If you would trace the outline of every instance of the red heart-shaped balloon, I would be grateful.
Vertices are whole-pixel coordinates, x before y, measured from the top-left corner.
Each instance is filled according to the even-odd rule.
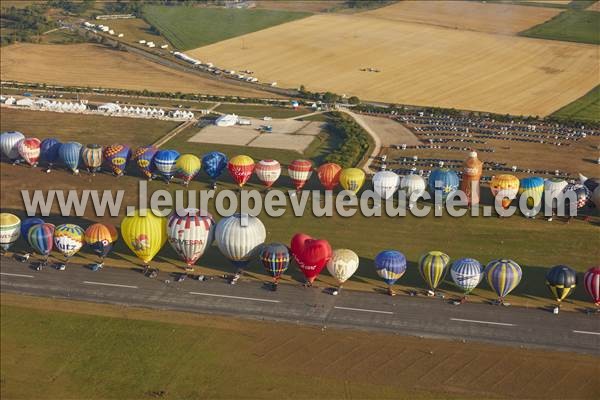
[[[301,270],[309,282],[313,282],[328,262],[332,255],[332,248],[327,240],[320,239],[316,239],[304,234],[297,234],[292,238],[291,245],[291,250]]]

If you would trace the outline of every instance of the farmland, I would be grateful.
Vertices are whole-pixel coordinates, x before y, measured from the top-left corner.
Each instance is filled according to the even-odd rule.
[[[209,59],[218,66],[236,70],[251,69],[261,81],[277,81],[282,87],[298,87],[303,84],[311,91],[332,91],[340,94],[355,95],[363,99],[405,104],[424,105],[522,115],[547,115],[584,95],[600,82],[596,46],[566,43],[443,28],[429,25],[398,22],[360,14],[348,15],[321,14],[193,50],[188,54],[201,59]],[[380,72],[366,71],[367,66]]]
[[[594,44],[600,44],[600,13],[593,11],[586,11],[570,10],[562,13],[547,22],[522,32],[522,36],[544,39],[568,41],[574,42]]]
[[[574,119],[586,121],[593,121],[597,122],[600,121],[600,86],[597,86],[584,96],[572,103],[571,103],[554,113],[553,116],[564,118]]]
[[[138,118],[119,118],[90,115],[11,109],[2,107],[0,126],[0,131],[9,131],[14,130],[22,132],[28,136],[33,136],[41,138],[54,137],[61,141],[75,140],[84,143],[110,144],[115,143],[124,143],[133,146],[145,145],[153,142],[177,126],[177,122],[144,119]]]
[[[546,398],[554,396],[593,398],[598,389],[596,359],[592,356],[532,350],[372,333],[316,328],[282,323],[250,321],[228,318],[104,305],[3,294],[1,311],[2,355],[1,392],[2,398],[142,398],[156,396],[167,399],[182,398],[233,398],[253,393],[252,398],[338,398],[341,392],[363,399],[393,399],[410,397],[416,399],[504,397]],[[546,380],[538,375],[538,371],[550,365],[547,373],[556,379],[567,374],[578,378],[565,380],[559,385],[532,384]],[[520,385],[497,385],[499,378],[508,375],[519,376]],[[38,377],[36,385],[25,384],[32,374]],[[241,366],[232,372],[231,365]]]
[[[244,88],[225,82],[206,78],[175,70],[152,62],[128,52],[124,52],[93,44],[55,45],[17,44],[0,48],[1,62],[1,80],[12,80],[24,82],[42,82],[48,84],[71,86],[83,86],[140,90],[146,89],[156,91],[214,94],[221,95],[234,95],[250,97],[265,97],[265,93],[258,90]],[[270,94],[266,97],[275,97]]]
[[[392,21],[417,23],[444,27],[453,29],[506,34],[514,34],[544,22],[559,14],[561,10],[550,8],[537,8],[525,6],[506,4],[487,4],[470,1],[402,1],[389,6],[364,13],[361,15],[379,18]]]
[[[302,18],[307,17],[310,13],[268,10],[249,10],[185,7],[145,6],[143,12],[144,18],[153,26],[157,28],[174,46],[181,50],[187,50],[210,44]]]

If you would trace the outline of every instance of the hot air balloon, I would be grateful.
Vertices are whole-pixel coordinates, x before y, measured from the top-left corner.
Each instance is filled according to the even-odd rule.
[[[41,147],[41,141],[37,138],[26,138],[21,140],[17,143],[17,147],[20,157],[28,164],[33,167],[37,166],[40,157]]]
[[[58,160],[59,156],[59,150],[61,143],[57,139],[53,138],[48,138],[43,140],[42,141],[40,147],[40,159],[46,163],[47,163],[47,168],[46,172],[49,173],[52,168],[54,163]]]
[[[576,271],[569,267],[564,265],[558,265],[551,268],[546,275],[546,285],[560,306],[560,302],[570,295],[575,289],[577,282],[577,275]]]
[[[313,168],[312,162],[303,159],[299,159],[293,161],[288,167],[288,174],[293,184],[297,191],[300,191],[311,177]]]
[[[570,214],[570,208],[571,204],[570,195],[574,194],[575,198],[576,209],[580,209],[586,206],[590,199],[591,195],[589,189],[585,186],[581,184],[568,184],[563,190],[565,213],[572,217]]]
[[[84,241],[100,258],[100,262],[94,266],[95,270],[102,268],[105,258],[111,250],[118,237],[118,233],[115,227],[99,223],[95,223],[86,229],[84,235]]]
[[[374,174],[372,181],[375,193],[379,195],[382,200],[387,200],[393,197],[400,184],[400,180],[399,176],[395,173],[391,171],[380,171]]]
[[[263,246],[260,252],[259,257],[268,274],[273,278],[272,289],[276,290],[279,279],[288,268],[290,259],[290,254],[288,248],[284,244],[278,243],[271,243]]]
[[[153,161],[156,154],[158,150],[155,146],[150,145],[137,148],[133,154],[133,159],[144,177],[151,180],[153,176]]]
[[[82,145],[77,142],[70,141],[62,144],[59,149],[59,157],[65,166],[69,169],[76,175],[80,172],[78,168],[80,162]]]
[[[31,248],[37,253],[43,256],[43,261],[35,268],[38,270],[47,265],[49,255],[53,247],[53,239],[55,227],[53,224],[45,223],[44,223],[31,226],[28,232],[27,241]]]
[[[597,307],[600,307],[600,266],[589,268],[584,275],[584,286],[586,291],[592,299],[592,300]]]
[[[359,257],[354,251],[347,249],[335,249],[333,252],[331,257],[326,265],[329,273],[338,283],[338,289],[333,291],[332,294],[336,295],[342,287],[343,283],[347,281],[356,271],[359,265]]]
[[[447,267],[450,260],[450,257],[444,253],[439,251],[431,251],[421,256],[418,265],[418,269],[422,277],[428,286],[429,288],[428,295],[434,295],[437,288],[444,278],[447,272]]]
[[[168,241],[173,248],[186,264],[187,269],[191,269],[198,259],[203,255],[205,251],[212,243],[214,238],[215,222],[213,218],[209,213],[193,208],[189,208],[175,211],[169,218],[167,224],[167,235]]]
[[[454,171],[447,168],[441,168],[431,171],[428,182],[430,191],[433,197],[438,190],[441,194],[441,197],[444,202],[448,196],[459,188],[460,181],[458,175]]]
[[[581,174],[579,174],[580,183],[587,187],[590,192],[593,192],[596,188],[600,186],[600,178],[596,177],[588,178],[584,176]]]
[[[489,286],[495,291],[498,296],[498,304],[503,304],[505,298],[519,283],[522,277],[522,271],[520,266],[515,261],[508,259],[496,259],[487,264],[484,272]]]
[[[176,177],[182,180],[182,182],[186,187],[189,183],[199,172],[201,168],[201,160],[197,156],[190,154],[184,154],[177,160],[176,165]]]
[[[394,250],[384,250],[375,256],[375,266],[377,274],[383,279],[388,286],[388,294],[392,296],[396,294],[395,293],[392,288],[393,284],[404,275],[407,267],[406,258],[401,252]]]
[[[512,201],[518,193],[520,182],[518,178],[513,175],[507,174],[502,174],[492,177],[490,184],[490,189],[494,197],[500,194],[503,197],[501,203],[503,208],[507,209]]]
[[[222,172],[228,165],[228,160],[226,155],[220,152],[214,151],[208,153],[203,156],[202,161],[202,167],[203,169],[211,179],[213,184],[213,188],[216,188],[216,181]]]
[[[526,212],[526,217],[535,217],[535,208],[539,207],[541,203],[544,190],[544,179],[540,177],[527,177],[520,180],[520,184],[518,193],[523,197],[524,195],[527,199],[527,206],[530,208],[534,208],[534,210]]]
[[[150,262],[163,246],[167,240],[166,227],[167,219],[156,215],[151,209],[145,210],[136,210],[134,215],[125,217],[121,223],[121,236],[126,244],[135,255],[143,262],[144,268],[144,273],[148,272]],[[149,276],[155,277],[157,273],[153,273]]]
[[[356,193],[360,190],[365,180],[365,172],[358,168],[346,168],[341,171],[340,176],[340,184],[343,189]]]
[[[156,170],[164,179],[168,184],[173,177],[176,171],[176,163],[180,155],[177,151],[173,150],[160,150],[155,153],[154,159],[154,163]]]
[[[419,197],[425,192],[426,188],[426,184],[424,178],[418,175],[413,174],[402,177],[399,188],[406,191],[407,200],[410,201],[411,197],[414,197],[415,201]],[[409,208],[413,208],[413,204],[409,204]]]
[[[463,301],[466,300],[466,296],[474,289],[476,288],[483,278],[484,268],[480,262],[471,258],[462,258],[453,262],[450,268],[451,277],[455,285],[464,292]]]
[[[5,252],[12,246],[12,244],[16,242],[20,235],[20,231],[21,223],[20,219],[16,215],[9,213],[0,213],[0,248],[3,254]]]
[[[230,174],[234,181],[238,184],[240,188],[249,180],[255,168],[255,164],[252,158],[248,156],[244,155],[238,155],[229,160],[227,167]]]
[[[114,144],[105,147],[103,153],[104,159],[115,176],[122,176],[125,172],[128,161],[131,155],[131,151],[129,146],[120,144]]]
[[[306,234],[299,234],[293,235],[290,247],[293,255],[297,262],[306,279],[306,286],[311,286],[314,281],[332,256],[332,250],[328,241],[321,239],[314,239]]]
[[[592,203],[598,208],[600,208],[600,186],[597,186],[592,193],[591,198]]]
[[[276,160],[272,160],[268,159],[266,160],[262,160],[257,163],[255,167],[255,172],[259,180],[269,189],[280,176],[281,172],[281,164]]]
[[[65,262],[63,266],[59,266],[59,269],[64,270],[70,259],[70,258],[80,250],[84,243],[84,230],[76,224],[63,224],[56,227],[54,231],[54,246],[65,258]]]
[[[218,247],[222,254],[230,260],[237,268],[235,276],[231,279],[230,283],[235,284],[243,272],[243,270],[249,263],[266,239],[266,231],[264,225],[257,217],[246,214],[234,214],[234,215],[221,219],[216,226],[215,237]]]
[[[12,161],[16,162],[19,158],[19,152],[17,146],[18,142],[26,137],[20,132],[14,131],[10,131],[8,132],[3,132],[0,136],[0,147],[5,157]]]
[[[557,199],[561,198],[564,189],[568,184],[566,180],[559,178],[550,178],[544,180],[544,198],[545,203],[549,204],[552,210],[552,214],[553,216],[554,212],[557,208]],[[552,220],[552,216],[547,219],[550,221]]]
[[[34,217],[30,217],[25,219],[21,222],[20,232],[20,236],[27,242],[29,229],[33,226],[39,224],[43,224],[44,220],[40,218]],[[20,262],[24,262],[28,260],[30,256],[29,251],[20,256]]]
[[[82,161],[88,172],[93,174],[101,169],[103,161],[103,150],[101,145],[95,144],[87,144],[83,149],[81,155]]]
[[[317,175],[320,182],[323,187],[327,190],[332,190],[339,184],[340,174],[342,170],[341,166],[335,163],[325,163],[317,168]]]

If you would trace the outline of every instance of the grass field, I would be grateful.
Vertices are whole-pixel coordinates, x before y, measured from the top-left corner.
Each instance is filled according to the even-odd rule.
[[[152,41],[156,43],[157,47],[163,44],[170,44],[162,36],[158,35],[150,30],[151,26],[142,19],[140,18],[133,18],[129,19],[118,19],[107,21],[106,24],[117,33],[122,33],[125,37],[119,39],[129,43],[136,43],[140,40]],[[146,46],[145,49],[149,49]]]
[[[290,324],[256,321],[39,298],[3,294],[0,319],[2,352],[1,365],[1,398],[165,398],[278,398],[327,399],[350,398],[368,399],[531,398],[595,398],[599,389],[597,358],[591,356],[430,339],[423,339],[378,333],[316,328]]]
[[[291,108],[255,105],[233,104],[223,104],[214,109],[216,111],[228,114],[233,113],[242,116],[260,118],[267,116],[274,118],[288,118],[300,116],[303,114],[307,114],[311,111],[305,108],[300,108],[296,110]]]
[[[586,94],[586,95],[562,108],[552,115],[563,118],[576,119],[586,121],[592,121],[596,122],[600,121],[600,86],[596,86],[595,88]]]
[[[486,4],[473,1],[439,1],[403,1],[378,9],[361,14],[363,15],[401,22],[410,22],[444,27],[454,29],[506,34],[514,34],[544,22],[557,15],[561,10],[550,8],[535,8],[526,6],[507,4]]]
[[[395,21],[382,17],[371,17],[363,14],[345,15],[321,14],[193,50],[189,54],[228,69],[239,70],[251,69],[261,81],[277,81],[281,87],[298,87],[303,84],[311,91],[331,91],[349,96],[355,95],[362,99],[404,104],[423,105],[491,112],[545,116],[582,96],[600,83],[600,70],[596,46],[492,34]],[[379,73],[360,70],[368,67],[378,69]]]
[[[266,10],[247,10],[212,8],[153,6],[146,6],[143,11],[143,16],[150,24],[154,26],[175,46],[181,50],[187,50],[217,42],[302,18],[307,17],[309,13],[301,12]]]
[[[570,10],[562,13],[547,22],[527,30],[521,33],[522,36],[544,39],[567,41],[593,44],[600,45],[600,13],[593,11]]]
[[[16,44],[0,48],[1,63],[0,76],[2,80],[12,80],[24,82],[33,82],[71,86],[83,86],[140,90],[146,89],[154,91],[213,94],[218,95],[234,95],[248,97],[278,97],[272,94],[231,84],[221,80],[214,80],[172,69],[128,52],[119,51],[98,45],[87,44],[57,45]]]
[[[115,143],[124,143],[133,146],[145,145],[155,141],[177,126],[180,123],[170,121],[152,120],[137,118],[119,118],[100,116],[10,109],[2,107],[0,118],[0,131],[6,131],[15,130],[23,133],[27,136],[32,136],[40,138],[54,137],[61,141],[75,140],[84,144],[93,143],[105,145]]]

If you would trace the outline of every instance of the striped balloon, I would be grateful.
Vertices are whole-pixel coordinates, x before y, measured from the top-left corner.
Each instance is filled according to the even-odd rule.
[[[201,160],[196,156],[192,154],[184,154],[177,160],[176,165],[176,177],[182,180],[184,185],[188,185],[190,181],[194,179],[196,175],[200,172],[201,168]]]
[[[374,262],[377,274],[389,285],[392,285],[403,276],[407,268],[406,258],[401,252],[393,250],[384,250],[376,255]]]
[[[333,190],[339,183],[340,178],[340,174],[342,170],[341,166],[335,163],[325,163],[317,168],[317,176],[322,186],[327,190]]]
[[[153,175],[152,171],[153,169],[153,161],[156,154],[158,150],[155,146],[150,145],[148,146],[144,146],[137,148],[133,154],[133,159],[144,177],[148,179],[152,179]]]
[[[28,233],[27,240],[29,244],[34,251],[43,256],[47,258],[52,250],[53,246],[53,238],[55,227],[53,224],[47,223],[40,224],[34,225],[30,228]]]
[[[296,190],[301,190],[302,188],[310,178],[312,174],[313,167],[312,162],[307,160],[299,159],[293,161],[288,167],[288,174]]]
[[[68,259],[78,252],[84,244],[84,235],[85,233],[83,229],[77,225],[73,224],[64,224],[57,226],[54,232],[54,245],[58,251],[64,255]]]
[[[456,286],[460,288],[464,293],[465,295],[469,293],[478,286],[478,284],[482,281],[484,268],[480,262],[471,258],[461,258],[452,263],[450,270],[451,277]]]
[[[25,138],[18,142],[17,146],[19,154],[23,160],[33,167],[37,166],[40,157],[41,149],[41,141],[37,138]]]
[[[508,259],[496,259],[487,264],[484,273],[489,285],[496,293],[501,301],[518,285],[522,277],[522,269],[515,261]]]
[[[230,174],[234,181],[238,184],[240,188],[249,180],[254,170],[255,166],[254,160],[250,157],[245,155],[239,155],[234,157],[228,162],[227,167]]]
[[[118,233],[115,227],[111,225],[108,225],[97,223],[88,227],[85,231],[84,236],[84,240],[89,247],[99,256],[103,259],[106,257],[112,248],[114,243],[118,238]]]
[[[281,167],[280,163],[276,160],[266,159],[268,160],[262,160],[257,163],[255,167],[255,172],[259,180],[269,189],[281,175]]]
[[[57,139],[53,138],[48,138],[43,140],[42,141],[40,147],[41,152],[40,153],[40,157],[42,161],[46,162],[50,166],[58,160],[59,152],[58,154],[61,143]]]
[[[78,167],[80,162],[82,145],[80,143],[71,141],[61,144],[59,151],[59,157],[65,166],[69,169],[75,174],[79,173]]]
[[[278,243],[271,243],[263,246],[259,254],[259,257],[268,274],[277,282],[283,273],[285,273],[288,268],[290,260],[290,253],[288,248],[284,244]]]
[[[0,213],[0,248],[6,252],[14,242],[16,242],[20,235],[21,220],[15,215],[10,213]]]
[[[196,262],[212,244],[214,238],[215,222],[212,216],[207,212],[192,208],[175,211],[169,218],[167,224],[167,236],[169,243],[177,253],[189,267],[193,266]]]
[[[87,144],[83,149],[81,155],[83,164],[90,173],[93,173],[99,171],[102,165],[103,159],[103,153],[102,146],[95,144]]]
[[[592,299],[596,306],[600,306],[600,266],[596,266],[589,269],[584,275],[584,286],[586,291]]]
[[[120,144],[115,144],[104,147],[103,155],[105,160],[114,175],[119,176],[123,175],[126,169],[129,159],[131,155],[131,151],[129,146]]]
[[[16,131],[11,131],[9,132],[3,132],[0,136],[0,147],[4,156],[13,161],[19,159],[19,152],[17,146],[18,142],[26,137],[20,132]]]
[[[40,218],[36,217],[29,217],[22,221],[21,224],[20,232],[21,236],[24,240],[27,240],[28,236],[29,230],[33,225],[42,224],[44,223],[44,220]]]
[[[537,207],[541,203],[542,197],[544,190],[544,179],[540,177],[527,177],[520,180],[520,184],[518,192],[523,198],[524,195],[527,199],[527,203],[528,207]]]
[[[431,290],[434,292],[444,278],[447,272],[447,267],[450,260],[450,257],[444,253],[439,251],[431,251],[421,256],[418,265],[418,269],[422,277]]]
[[[558,265],[551,268],[546,275],[546,284],[548,288],[557,301],[560,302],[570,295],[574,291],[577,284],[577,275],[576,271],[569,267],[564,265]]]
[[[441,193],[442,200],[445,200],[451,193],[456,191],[459,188],[460,182],[458,175],[454,171],[447,168],[443,168],[439,169],[436,169],[432,171],[429,177],[429,188],[432,195],[435,195],[436,191],[442,192]]]
[[[176,171],[176,163],[180,155],[178,151],[172,150],[158,150],[154,157],[154,164],[157,171],[168,183],[172,179]]]
[[[234,215],[221,219],[216,226],[215,237],[218,247],[222,254],[230,260],[237,268],[242,268],[249,264],[259,247],[264,243],[266,236],[266,230],[262,222],[256,217],[245,214],[234,214]]]

